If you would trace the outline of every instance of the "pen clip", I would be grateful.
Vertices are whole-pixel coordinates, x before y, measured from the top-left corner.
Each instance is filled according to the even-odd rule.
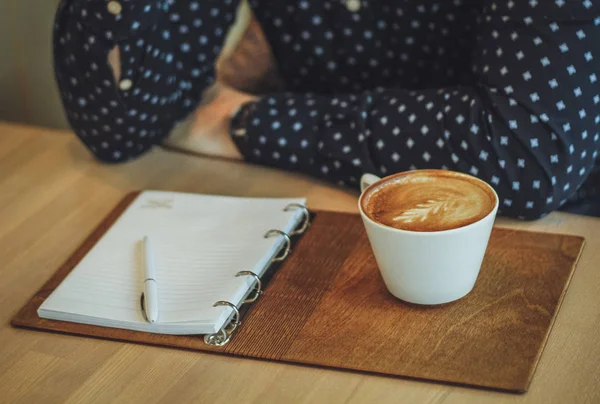
[[[143,316],[145,320],[146,321],[150,323],[150,322],[147,316],[145,308],[145,299],[144,292],[142,292],[140,297],[140,301],[141,311]]]

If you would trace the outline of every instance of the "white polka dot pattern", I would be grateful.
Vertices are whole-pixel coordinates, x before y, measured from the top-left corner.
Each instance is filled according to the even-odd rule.
[[[54,28],[54,55],[56,76],[69,121],[77,134],[98,159],[110,162],[126,161],[144,153],[167,136],[171,128],[197,105],[202,90],[214,80],[214,63],[224,41],[227,27],[234,21],[237,3],[231,0],[180,1],[166,0],[121,0],[118,8],[113,5],[109,8],[105,0],[63,0],[59,7]],[[107,62],[107,53],[116,45],[120,48],[121,76],[117,83]]]
[[[270,95],[251,105],[246,135],[233,137],[248,161],[303,172],[355,187],[364,171],[382,175],[419,168],[444,168],[470,173],[490,183],[501,196],[501,214],[528,219],[538,218],[579,196],[597,195],[597,176],[600,144],[600,87],[596,60],[600,42],[600,7],[597,0],[464,0],[400,2],[381,0],[359,0],[350,8],[344,0],[290,0],[274,2],[249,0],[273,50],[290,92]],[[97,157],[106,161],[123,161],[135,157],[161,141],[175,123],[195,108],[200,93],[214,79],[213,65],[238,4],[230,0],[183,1],[179,0],[122,1],[120,14],[108,13],[105,0],[63,0],[57,19],[55,35],[56,74],[67,112],[76,133]],[[106,63],[106,52],[117,44],[121,48],[122,79],[132,84],[120,89]]]

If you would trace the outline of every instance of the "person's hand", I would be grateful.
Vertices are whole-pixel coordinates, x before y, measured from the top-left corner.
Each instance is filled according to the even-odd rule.
[[[218,82],[205,91],[202,102],[193,114],[192,122],[188,131],[182,138],[168,142],[174,146],[195,153],[217,157],[233,159],[243,159],[229,134],[229,124],[232,114],[243,104],[257,99],[258,97],[238,91],[224,84]]]
[[[229,134],[229,124],[232,114],[245,102],[256,100],[259,97],[237,90],[219,80],[205,91],[201,103],[191,117],[191,125],[186,133],[176,134],[165,140],[165,144],[194,153],[232,159],[243,159]],[[120,78],[120,53],[117,45],[109,52],[107,61],[112,70],[116,83]]]
[[[189,135],[189,142],[194,151],[203,154],[219,157],[238,159],[243,159],[229,134],[229,129],[230,119],[235,111],[245,103],[251,101],[256,101],[258,97],[238,91],[224,84],[218,82],[207,90],[201,104],[195,112]]]

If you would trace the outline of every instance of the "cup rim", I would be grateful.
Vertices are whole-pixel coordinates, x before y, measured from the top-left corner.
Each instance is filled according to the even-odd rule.
[[[358,206],[361,216],[370,223],[380,228],[401,233],[425,236],[430,235],[435,235],[453,233],[465,230],[486,220],[491,216],[495,216],[499,207],[499,197],[491,185],[484,181],[472,175],[452,170],[436,169],[419,169],[415,170],[405,171],[386,176],[371,184],[361,193],[358,199]],[[421,173],[432,172],[437,173],[442,172],[454,175],[466,177],[485,186],[491,191],[495,198],[495,204],[492,210],[484,217],[476,221],[460,227],[450,229],[424,232],[425,231],[419,231],[400,229],[379,223],[370,218],[363,209],[362,202],[363,198],[371,189],[380,184],[394,178],[408,175],[417,172]]]

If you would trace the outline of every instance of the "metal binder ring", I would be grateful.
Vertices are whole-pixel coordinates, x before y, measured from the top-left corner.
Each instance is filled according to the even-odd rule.
[[[229,342],[231,335],[228,335],[226,331],[222,328],[216,333],[212,334],[208,334],[204,336],[204,342],[209,345],[222,346]]]
[[[304,219],[301,227],[291,232],[290,235],[298,235],[304,233],[310,224],[310,213],[307,207],[301,204],[296,203],[292,203],[287,205],[284,209],[286,212],[291,210],[298,209],[302,209]]]
[[[291,251],[291,240],[288,234],[280,230],[274,229],[272,229],[267,232],[264,236],[264,238],[268,238],[274,235],[280,235],[284,237],[286,243],[284,251],[281,255],[272,259],[272,262],[276,262],[284,260],[288,255]]]
[[[227,301],[218,301],[212,305],[214,306],[212,307],[225,306],[232,308],[234,312],[234,316],[231,321],[224,329],[228,334],[230,334],[241,324],[239,311],[237,307],[231,303]]]
[[[254,293],[251,297],[247,297],[242,303],[242,304],[251,303],[257,300],[259,296],[263,293],[262,290],[262,283],[260,278],[254,273],[250,271],[244,270],[245,271],[240,271],[235,275],[236,277],[243,276],[251,276],[255,279],[256,283],[256,285],[254,289]]]
[[[222,346],[228,343],[231,338],[232,334],[237,327],[241,324],[240,319],[240,315],[239,311],[236,306],[231,303],[227,301],[219,301],[215,303],[214,302],[213,307],[222,306],[228,306],[234,310],[234,317],[230,323],[226,326],[222,328],[217,332],[213,334],[208,334],[204,336],[204,342],[209,345]]]

